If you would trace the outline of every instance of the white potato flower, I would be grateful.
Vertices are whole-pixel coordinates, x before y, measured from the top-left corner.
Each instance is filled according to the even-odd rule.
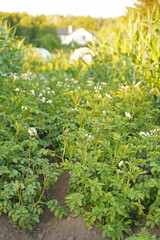
[[[103,111],[103,116],[106,116],[106,111]]]
[[[35,97],[35,91],[34,90],[30,90],[30,91]]]
[[[89,140],[90,139],[93,137],[89,134],[85,134],[86,138],[87,136]]]
[[[52,103],[52,100],[48,100],[47,103]]]
[[[155,130],[151,130],[150,133],[152,135],[160,130],[158,129],[153,129]]]
[[[109,94],[105,94],[105,95],[107,98],[111,98],[111,95]]]
[[[140,131],[139,134],[141,137],[148,137],[152,135],[153,135],[159,131],[159,129],[154,129],[152,130],[148,131],[150,132],[146,132]]]
[[[17,73],[15,73],[13,74],[14,80],[19,80],[19,76],[18,78]]]
[[[138,82],[135,86],[136,88],[140,88],[139,87],[141,83],[142,82]]]
[[[142,130],[139,134],[141,137],[146,137],[151,135],[147,132],[142,132]]]
[[[119,169],[116,171],[119,176],[119,173],[122,171]]]
[[[63,83],[58,81],[56,86],[62,86]]]
[[[126,117],[130,119],[131,119],[131,114],[127,112],[125,112]]]
[[[119,167],[125,162],[121,161],[120,161],[118,165],[119,165]]]
[[[22,106],[21,109],[23,110],[27,110],[27,107],[26,106]]]
[[[121,89],[129,89],[129,86],[127,85],[125,86],[121,86]]]
[[[30,135],[31,136],[37,135],[37,132],[35,128],[32,127],[28,129],[28,132]]]
[[[41,100],[42,103],[44,103],[46,99],[44,96]]]

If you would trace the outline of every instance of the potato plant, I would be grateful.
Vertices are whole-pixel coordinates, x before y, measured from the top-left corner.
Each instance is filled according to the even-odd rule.
[[[3,78],[2,86],[0,95],[1,103],[0,107],[1,109],[1,130],[0,128],[1,136],[0,140],[1,148],[1,153],[0,160],[1,164],[0,173],[1,177],[0,184],[0,200],[1,198],[0,209],[0,213],[7,213],[13,221],[18,223],[20,227],[31,229],[34,223],[39,221],[39,216],[43,211],[43,207],[46,205],[55,211],[55,215],[61,217],[67,213],[62,207],[58,206],[58,202],[54,199],[47,199],[44,194],[47,189],[53,188],[55,183],[63,171],[57,162],[52,160],[55,156],[55,151],[48,148],[51,144],[51,136],[53,145],[56,138],[56,132],[60,128],[56,122],[61,113],[57,116],[55,107],[51,108],[53,104],[55,93],[50,91],[49,87],[37,88],[41,84],[40,77],[29,73],[23,73],[20,75],[16,74]],[[50,127],[54,132],[50,135]]]
[[[159,188],[158,185],[159,174],[158,170],[159,162],[159,153],[160,147],[159,143],[160,129],[156,124],[157,112],[149,103],[150,93],[146,93],[145,86],[135,85],[131,86],[125,85],[120,85],[116,91],[109,91],[106,85],[100,84],[92,89],[84,91],[79,90],[71,91],[68,95],[73,103],[72,107],[67,113],[67,120],[65,124],[63,135],[59,137],[63,140],[66,159],[63,165],[70,174],[70,193],[66,198],[71,210],[74,210],[77,215],[82,214],[88,226],[98,221],[98,225],[104,229],[103,236],[111,237],[114,239],[123,239],[123,232],[126,231],[127,233],[131,230],[131,226],[136,220],[144,217],[148,220],[147,224],[155,225],[155,222],[158,222],[159,214],[154,212],[155,206],[158,211]],[[147,210],[150,205],[150,211]]]
[[[56,145],[56,139],[58,134],[62,127],[60,117],[63,113],[58,106],[53,104],[56,101],[61,97],[57,96],[55,91],[51,90],[47,84],[47,80],[42,74],[38,74],[27,71],[25,72],[22,66],[24,59],[24,50],[22,45],[20,49],[17,40],[15,39],[12,31],[8,29],[6,24],[2,22],[0,31],[1,57],[1,62],[2,66],[0,76],[0,81],[1,85],[0,92],[0,146],[1,151],[0,162],[0,214],[5,213],[10,217],[12,221],[16,223],[22,228],[26,228],[31,230],[34,223],[39,222],[39,216],[43,211],[44,206],[48,206],[54,213],[57,217],[67,216],[67,210],[63,209],[58,203],[56,199],[48,199],[45,193],[47,189],[53,189],[55,183],[63,171],[62,167],[58,163],[55,157],[54,145]],[[48,147],[53,145],[52,150]]]

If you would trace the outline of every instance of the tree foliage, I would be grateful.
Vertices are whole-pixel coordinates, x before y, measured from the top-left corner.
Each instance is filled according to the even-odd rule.
[[[57,33],[55,25],[52,23],[50,23],[45,15],[35,16],[36,17],[26,14],[28,13],[2,13],[1,11],[0,16],[8,21],[10,27],[16,27],[15,35],[25,39],[25,43],[28,44],[32,43],[34,46],[39,47],[44,47],[50,51],[52,51],[56,48],[60,47],[60,39]]]
[[[95,31],[93,30],[98,30],[98,25],[96,19],[89,16],[85,17],[86,16],[81,16],[79,17],[78,17],[75,23],[76,27],[80,28],[81,27],[85,28],[86,30],[90,30]]]
[[[152,15],[152,19],[157,19],[157,14],[159,14],[160,12],[160,1],[158,0],[136,0],[138,1],[134,4],[134,8],[128,8],[128,13],[130,13],[130,11],[135,11],[146,17],[150,18]]]

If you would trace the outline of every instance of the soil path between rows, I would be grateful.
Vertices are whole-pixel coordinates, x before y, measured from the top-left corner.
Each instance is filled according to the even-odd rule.
[[[85,227],[85,222],[83,221],[81,216],[73,218],[72,214],[66,219],[61,219],[55,218],[53,214],[49,209],[45,209],[43,214],[40,217],[40,223],[36,224],[33,231],[31,232],[25,230],[21,230],[9,223],[9,218],[5,215],[0,216],[0,240],[102,240],[106,240],[109,238],[102,238],[102,229],[97,228],[92,226],[87,229]],[[66,206],[65,201],[65,197],[67,194],[68,185],[69,179],[69,175],[65,172],[61,177],[55,184],[55,189],[52,191],[47,191],[47,195],[58,200],[60,205]]]
[[[102,229],[95,227],[97,226],[92,226],[87,229],[85,227],[85,222],[83,221],[81,216],[74,218],[72,213],[66,220],[65,218],[61,219],[56,218],[53,214],[49,209],[45,209],[43,214],[40,217],[40,223],[36,224],[32,232],[27,231],[18,229],[18,227],[11,224],[7,215],[0,216],[0,240],[109,240],[109,238],[102,238]],[[61,177],[55,184],[55,188],[52,192],[50,189],[47,193],[48,197],[57,199],[60,205],[67,207],[65,203],[65,197],[67,194],[69,183],[69,174],[63,173]],[[152,235],[154,234],[160,237],[160,228],[156,227],[153,229],[148,229]],[[132,228],[131,235],[140,230],[142,226]],[[142,225],[146,223],[142,219]],[[124,235],[124,239],[128,236]]]

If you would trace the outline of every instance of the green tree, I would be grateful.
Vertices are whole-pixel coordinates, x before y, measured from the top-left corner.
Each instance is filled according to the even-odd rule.
[[[0,19],[0,62],[0,81],[2,72],[4,74],[16,73],[15,72],[21,71],[23,60],[24,55],[23,48],[22,40],[21,42],[16,39],[14,33],[15,33],[14,29],[9,28],[7,25],[7,21]]]
[[[153,9],[154,5],[157,5],[155,6],[159,5],[159,1],[157,0],[137,0],[137,3],[134,4],[137,9],[145,11],[143,10],[146,9],[144,10],[148,9],[146,8]]]
[[[75,17],[71,15],[67,15],[69,16],[63,17],[61,18],[57,25],[57,27],[62,28],[66,28],[70,25],[73,25],[74,28],[75,26],[76,17]]]
[[[94,31],[98,29],[98,24],[95,18],[93,18],[90,16],[84,17],[86,16],[80,16],[80,18],[79,16],[75,22],[75,27],[79,28],[81,27],[87,30],[92,30]]]
[[[56,30],[54,26],[52,25],[43,25],[42,27],[41,25],[38,33],[33,41],[33,42],[37,47],[41,47],[45,48],[50,51],[53,51],[54,48],[59,48],[61,44],[61,42]]]
[[[52,34],[48,33],[46,35],[42,36],[38,39],[36,39],[37,43],[36,45],[39,47],[45,48],[51,52],[54,52],[52,51],[56,48],[59,48],[60,46],[60,41],[56,38],[54,38]]]
[[[160,12],[160,0],[136,0],[138,1],[134,4],[134,8],[126,8],[128,9],[128,13],[132,12],[131,11],[135,12],[139,12],[142,15],[146,17],[148,17],[152,16],[152,19],[157,18],[157,14],[158,16]]]
[[[24,12],[25,13],[6,13],[0,12],[0,17],[1,17],[7,20],[9,26],[11,27],[15,26],[16,28],[15,35],[21,37],[19,38],[24,38],[25,45],[26,44],[32,44],[37,47],[44,47],[48,49],[48,50],[52,50],[60,46],[60,39],[58,35],[55,27],[53,23],[50,23],[45,15],[35,16],[31,16],[28,14]]]

